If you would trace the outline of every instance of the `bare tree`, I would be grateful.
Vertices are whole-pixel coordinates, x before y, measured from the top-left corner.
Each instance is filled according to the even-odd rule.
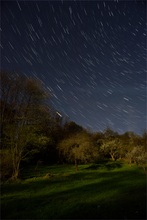
[[[18,74],[14,73],[1,72],[1,88],[0,86],[1,92],[1,119],[2,131],[1,140],[2,148],[7,148],[12,157],[12,161],[13,171],[12,178],[15,179],[19,176],[19,168],[21,160],[25,158],[30,152],[25,150],[28,143],[39,136],[35,135],[36,128],[39,124],[44,110],[45,101],[48,97],[48,94],[42,86],[40,82],[30,78],[19,76]]]

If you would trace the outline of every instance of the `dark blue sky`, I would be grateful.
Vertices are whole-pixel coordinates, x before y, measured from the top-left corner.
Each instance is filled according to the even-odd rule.
[[[1,24],[1,68],[5,70],[13,70],[36,77],[43,81],[45,85],[52,94],[52,105],[62,114],[67,115],[75,122],[94,131],[102,131],[108,126],[121,133],[127,131],[133,131],[140,134],[146,127],[146,5],[145,1],[41,1],[3,1],[1,4],[1,16],[2,20]]]

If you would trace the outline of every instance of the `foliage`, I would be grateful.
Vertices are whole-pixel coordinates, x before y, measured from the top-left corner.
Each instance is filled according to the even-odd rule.
[[[115,160],[119,158],[119,157],[121,146],[120,147],[120,142],[118,138],[115,138],[115,139],[107,141],[104,141],[103,145],[101,147],[101,152],[102,150],[104,154],[107,155],[109,154],[112,160],[117,161]]]
[[[137,146],[133,148],[132,151],[127,154],[127,157],[129,161],[129,163],[132,163],[133,162],[142,167],[145,172],[147,168],[147,152],[145,152],[142,146]]]
[[[78,168],[77,165],[78,162],[83,163],[85,163],[90,162],[94,160],[98,157],[98,152],[96,148],[91,141],[90,137],[89,136],[86,132],[83,132],[73,135],[72,136],[62,140],[59,144],[58,148],[62,155],[64,155],[67,161],[75,162],[76,168],[76,169]]]
[[[1,116],[2,134],[1,143],[2,141],[2,148],[9,149],[12,159],[12,165],[13,169],[12,178],[15,179],[19,176],[19,169],[20,163],[28,154],[29,156],[30,151],[26,151],[26,147],[28,143],[32,140],[39,124],[42,119],[40,114],[43,112],[43,108],[45,101],[47,97],[47,93],[39,82],[31,78],[22,77],[15,73],[11,73],[1,72],[1,104],[2,112]]]
[[[64,128],[63,133],[64,131],[64,135],[65,139],[66,137],[70,137],[71,135],[80,133],[85,130],[83,128],[83,127],[79,125],[72,121],[69,121],[64,124]]]

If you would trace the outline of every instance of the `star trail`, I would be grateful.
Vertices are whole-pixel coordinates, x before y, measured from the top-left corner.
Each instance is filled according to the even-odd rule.
[[[96,131],[103,131],[106,127],[110,127],[114,130],[120,133],[127,131],[133,131],[141,134],[146,127],[146,5],[145,1],[1,1],[1,68],[10,71],[17,71],[29,76],[33,76],[41,80],[52,95],[51,103],[59,114],[67,116],[72,120],[86,128]]]

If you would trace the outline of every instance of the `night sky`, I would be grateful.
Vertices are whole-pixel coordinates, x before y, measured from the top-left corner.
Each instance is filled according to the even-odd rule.
[[[72,120],[81,125],[94,131],[103,131],[107,126],[120,133],[127,131],[133,131],[141,134],[146,127],[146,41],[146,5],[145,1],[6,1],[1,3],[1,16],[2,20],[1,25],[1,69],[6,70],[17,71],[28,76],[33,76],[42,80],[45,85],[52,94],[51,102],[60,114],[68,116]]]

